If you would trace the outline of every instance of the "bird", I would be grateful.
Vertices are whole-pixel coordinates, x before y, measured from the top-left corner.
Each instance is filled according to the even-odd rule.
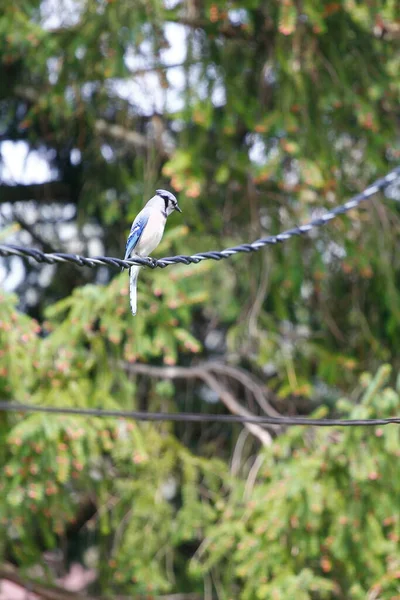
[[[163,235],[167,217],[175,210],[182,213],[175,196],[170,192],[162,189],[158,189],[155,194],[138,214],[133,222],[126,245],[125,260],[130,258],[148,256],[159,244]],[[137,307],[137,280],[141,266],[133,266],[129,268],[130,284],[130,304],[132,315],[136,315]]]

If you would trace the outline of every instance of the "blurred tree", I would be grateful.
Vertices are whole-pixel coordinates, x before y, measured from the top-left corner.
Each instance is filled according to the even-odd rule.
[[[184,222],[172,216],[157,254],[188,253],[249,241],[309,219],[317,211],[343,201],[398,163],[399,76],[399,31],[395,3],[319,2],[176,2],[117,0],[4,1],[0,18],[0,180],[2,240],[33,245],[41,249],[122,256],[131,220],[159,185],[179,193]],[[20,299],[3,292],[0,305],[0,398],[56,405],[187,410],[212,410],[306,412],[324,403],[333,412],[343,392],[356,399],[359,373],[374,370],[384,361],[399,369],[400,261],[396,245],[400,224],[397,207],[376,198],[348,219],[339,219],[315,235],[227,262],[144,272],[139,284],[138,316],[132,320],[127,297],[127,274],[65,266],[39,266],[14,259],[0,261],[6,289],[15,291]],[[256,496],[262,498],[288,473],[300,496],[311,494],[315,482],[298,469],[297,453],[309,453],[316,466],[322,461],[319,445],[287,433],[271,444],[270,482],[256,481],[253,469],[259,465],[259,441],[266,447],[272,443],[271,433],[252,428],[246,440],[239,429],[216,426],[141,426],[34,415],[2,417],[2,466],[5,476],[0,507],[4,556],[24,569],[38,564],[47,548],[62,548],[65,563],[76,557],[99,568],[95,592],[132,594],[189,590],[211,597],[276,598],[291,586],[303,589],[306,598],[343,594],[359,585],[352,598],[360,598],[385,575],[383,566],[369,568],[378,555],[389,560],[398,541],[356,559],[368,573],[362,581],[352,569],[313,567],[323,537],[345,508],[330,508],[305,557],[297,558],[289,511],[298,509],[281,501],[275,556],[263,539],[254,555],[244,546],[250,565],[221,538],[221,531],[237,531],[237,542],[245,538],[239,498],[250,470]],[[12,179],[7,169],[7,150],[21,142],[35,160],[47,163],[49,175],[45,180]],[[320,471],[321,498],[346,490],[352,475],[325,477]],[[370,479],[371,499],[356,506],[357,520],[366,521],[380,491]],[[351,441],[366,434],[349,433],[338,437],[342,455],[351,459]],[[268,518],[257,500],[247,506],[250,524]],[[168,368],[178,362],[188,385],[171,378]],[[226,494],[233,492],[231,514],[225,511]],[[251,524],[250,542],[257,544],[257,526]],[[299,537],[308,537],[307,521],[301,523]],[[329,468],[336,469],[336,453],[328,456]],[[160,374],[138,363],[167,368]],[[381,584],[382,599],[392,594]],[[396,488],[386,493],[396,503]],[[288,552],[277,548],[284,538]],[[324,443],[333,435],[322,432]]]

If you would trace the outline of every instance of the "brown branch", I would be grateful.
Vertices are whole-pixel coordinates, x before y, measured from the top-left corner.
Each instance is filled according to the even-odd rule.
[[[122,362],[121,365],[125,370],[132,374],[141,374],[153,377],[165,379],[189,379],[196,378],[202,380],[212,389],[217,393],[220,399],[231,413],[243,416],[253,417],[255,415],[240,404],[234,396],[222,385],[210,371],[213,367],[207,368],[202,366],[196,367],[158,367],[139,363],[133,364]],[[266,430],[256,424],[244,424],[252,434],[265,446],[270,446],[272,443],[272,437]]]
[[[118,142],[122,142],[136,149],[147,150],[152,147],[152,142],[142,135],[137,132],[113,123],[110,123],[103,119],[97,119],[94,123],[94,129],[99,135],[103,135],[113,139]],[[26,87],[19,85],[14,88],[15,95],[24,100],[30,103],[36,103],[41,95],[33,87]],[[162,149],[162,154],[165,158],[169,155],[166,149]]]
[[[214,23],[206,19],[197,17],[181,16],[174,14],[174,9],[165,15],[165,22],[171,22],[197,29],[204,29],[209,34],[214,33],[232,39],[247,39],[251,36],[242,25],[235,25],[226,20]],[[69,27],[62,27],[51,29],[49,32],[54,35],[67,35],[76,34],[79,29],[79,23]],[[266,31],[271,31],[273,27],[265,27]]]
[[[282,415],[277,411],[276,411],[267,399],[263,389],[262,383],[257,381],[255,377],[244,370],[240,368],[231,366],[218,361],[211,361],[201,366],[208,370],[221,373],[231,377],[239,382],[252,393],[257,402],[266,415],[274,417],[279,417]],[[271,397],[272,395],[275,401],[277,399],[270,390],[269,393]]]
[[[213,375],[204,373],[201,378],[219,395],[221,400],[231,413],[240,415],[241,416],[255,416],[252,412],[242,406],[229,391],[221,385]],[[247,422],[246,426],[251,433],[260,440],[263,446],[270,446],[272,443],[272,437],[266,430],[254,424],[248,424]]]
[[[21,575],[15,567],[9,564],[0,567],[0,581],[3,579],[12,582],[33,593],[45,600],[101,600],[101,597],[96,597],[90,596],[85,593],[84,595],[66,590],[58,586],[49,584],[44,584],[36,580]],[[175,594],[159,595],[151,596],[155,600],[200,600],[200,595],[193,593],[177,593]],[[139,594],[138,595],[120,596],[113,596],[114,600],[146,600],[150,596]]]
[[[95,121],[95,129],[98,134],[103,134],[108,136],[118,141],[122,141],[127,144],[132,146],[146,149],[148,146],[148,142],[145,137],[138,133],[134,131],[128,130],[121,126],[116,124],[111,124],[103,119],[99,119]]]
[[[209,35],[221,35],[229,39],[250,39],[251,36],[245,27],[240,24],[238,26],[226,21],[214,23],[206,19],[198,18],[193,18],[181,16],[170,16],[165,19],[169,22],[183,25],[195,29],[203,29]]]
[[[193,61],[186,61],[177,63],[167,64],[157,64],[129,71],[129,76],[133,77],[145,75],[148,73],[160,71],[165,71],[169,69],[180,68],[178,67],[185,68],[201,63],[195,60]]]
[[[46,600],[96,600],[94,597],[73,593],[57,586],[49,584],[44,584],[38,581],[21,575],[15,567],[7,564],[0,567],[0,580],[3,579],[10,581],[24,588]]]
[[[161,595],[153,596],[155,595],[149,596],[149,595],[121,596],[114,597],[113,600],[150,600],[148,599],[155,600],[201,600],[201,596],[196,593],[172,593],[174,594]],[[96,600],[101,600],[100,598]]]
[[[97,119],[95,122],[95,129],[98,134],[107,136],[119,142],[122,142],[132,147],[147,150],[153,147],[152,140],[148,139],[143,135],[116,124],[109,123],[103,119]],[[169,152],[164,148],[160,148],[158,143],[157,148],[162,157],[166,158],[169,156]]]
[[[49,242],[44,239],[35,231],[34,227],[29,224],[18,214],[14,212],[13,219],[20,227],[29,233],[33,241],[39,244],[44,252],[48,253],[52,253],[58,250],[49,243]]]
[[[0,184],[0,197],[2,203],[7,202],[13,203],[33,200],[40,203],[48,203],[52,202],[57,203],[64,203],[73,202],[70,196],[70,191],[68,186],[58,181],[50,181],[50,182],[39,184],[31,184],[25,185],[21,184],[13,185]]]

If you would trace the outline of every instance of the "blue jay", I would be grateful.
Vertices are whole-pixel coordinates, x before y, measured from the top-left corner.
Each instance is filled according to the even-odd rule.
[[[162,239],[167,217],[175,210],[182,212],[174,195],[166,190],[158,189],[155,196],[150,199],[135,219],[132,225],[126,246],[125,260],[137,256],[148,256],[158,245]],[[137,307],[137,282],[140,266],[132,266],[129,271],[130,275],[130,303],[132,314],[135,315]]]

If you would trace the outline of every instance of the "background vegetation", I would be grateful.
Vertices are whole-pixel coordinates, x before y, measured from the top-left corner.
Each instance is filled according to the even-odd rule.
[[[137,0],[5,0],[0,17],[1,240],[52,250],[122,256],[131,221],[158,186],[176,192],[184,214],[172,216],[156,256],[221,248],[286,229],[340,203],[397,165],[400,78],[399,25],[395,2],[241,0],[237,2]],[[399,429],[269,430],[214,424],[137,424],[111,419],[2,414],[1,419],[0,545],[2,558],[23,581],[40,578],[50,599],[56,596],[51,584],[76,561],[95,571],[91,595],[140,597],[242,599],[397,599],[399,592],[400,491],[397,462],[400,452]],[[130,316],[127,272],[32,264],[16,259],[1,260],[3,283],[0,306],[0,399],[47,405],[131,409],[333,415],[356,418],[399,414],[400,265],[398,204],[378,196],[361,209],[306,238],[224,262],[141,272],[137,317]],[[7,176],[7,151],[16,145],[28,149],[37,164],[47,162],[46,180]]]

